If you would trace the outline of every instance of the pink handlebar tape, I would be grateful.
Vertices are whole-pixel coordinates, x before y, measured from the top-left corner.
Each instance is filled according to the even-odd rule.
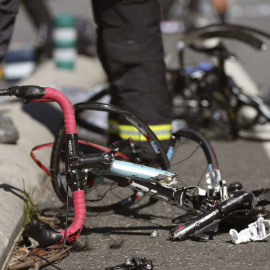
[[[67,242],[72,242],[76,240],[79,236],[85,222],[86,216],[86,212],[85,197],[84,190],[73,191],[73,193],[74,210],[75,214],[74,219],[71,225],[67,228],[66,239]],[[65,234],[65,230],[61,231],[61,232],[63,236],[61,243],[65,242],[64,241]]]
[[[46,102],[51,101],[56,101],[60,106],[63,112],[64,116],[66,134],[77,134],[75,115],[72,103],[70,101],[66,96],[66,95],[56,89],[45,87],[46,93],[40,101]]]
[[[72,103],[70,101],[66,96],[66,95],[59,91],[53,88],[45,87],[46,94],[40,99],[34,100],[31,102],[50,102],[54,101],[58,103],[63,111],[65,124],[65,128],[66,134],[77,134],[75,115]],[[71,242],[75,241],[79,236],[82,229],[84,225],[86,217],[86,210],[85,197],[84,190],[73,191],[74,214],[75,213],[74,219],[71,225],[67,228],[66,235],[66,241]],[[64,242],[65,234],[65,230],[61,231],[61,233],[63,236],[59,244]]]
[[[40,101],[56,101],[60,106],[62,110],[64,115],[65,127],[66,134],[77,134],[75,115],[72,103],[70,101],[63,93],[55,89],[51,88],[45,88],[46,93]],[[74,214],[75,213],[74,219],[71,225],[67,228],[66,237],[66,242],[72,242],[76,240],[79,236],[85,222],[86,216],[86,212],[85,197],[84,190],[73,191]],[[62,243],[64,242],[65,230],[61,231],[63,236],[61,242]]]

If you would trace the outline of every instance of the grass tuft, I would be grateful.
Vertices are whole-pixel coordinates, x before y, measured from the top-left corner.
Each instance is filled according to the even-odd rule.
[[[27,193],[25,189],[25,184],[23,190],[25,198],[24,203],[24,226],[28,223],[35,218],[38,218],[40,215],[40,213],[38,209],[37,203],[34,203],[33,199],[32,199],[34,191],[33,189],[32,196],[31,196]]]

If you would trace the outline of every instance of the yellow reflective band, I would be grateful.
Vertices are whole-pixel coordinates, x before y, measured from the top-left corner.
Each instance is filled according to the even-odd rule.
[[[134,141],[147,141],[145,137],[140,133],[139,135],[133,135],[121,133],[118,135],[122,138],[121,139],[125,140],[130,138],[131,136]],[[160,141],[165,140],[169,140],[171,138],[171,134],[168,134],[164,135],[156,135],[157,137]]]
[[[167,124],[165,125],[151,125],[149,126],[152,131],[160,131],[162,130],[167,131],[171,131],[172,127],[172,126],[171,124]]]
[[[138,129],[135,127],[131,125],[120,125],[122,124],[118,125],[119,129],[122,130],[133,131],[137,131],[138,133]]]
[[[139,132],[137,128],[131,125],[118,125],[117,121],[111,120],[109,120],[109,132],[114,134],[116,133],[124,140],[130,138],[131,136],[133,140],[138,141],[146,141],[146,138]],[[172,127],[171,124],[164,124],[162,125],[151,125],[149,126],[151,130],[155,133],[159,140],[169,140],[171,137],[171,131]]]

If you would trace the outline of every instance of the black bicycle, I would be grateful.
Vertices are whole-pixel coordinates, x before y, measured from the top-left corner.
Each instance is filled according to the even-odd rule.
[[[33,102],[47,102],[56,101],[63,111],[65,127],[56,140],[52,154],[54,162],[51,168],[52,183],[58,196],[66,194],[66,206],[70,205],[69,200],[69,189],[71,190],[72,204],[74,211],[74,220],[70,226],[59,232],[46,227],[42,222],[35,220],[28,223],[22,234],[24,241],[29,244],[28,236],[38,241],[41,246],[46,246],[65,243],[72,243],[79,237],[87,215],[87,194],[93,195],[97,187],[102,186],[103,181],[107,179],[113,182],[108,190],[118,187],[129,188],[170,204],[184,210],[193,215],[193,220],[189,214],[188,219],[181,219],[181,225],[170,232],[170,238],[182,240],[192,234],[201,239],[207,239],[205,232],[210,230],[211,226],[215,231],[221,221],[240,224],[245,224],[256,219],[258,213],[266,212],[262,207],[270,203],[269,189],[260,189],[253,191],[242,191],[241,183],[235,183],[227,187],[226,181],[222,180],[214,151],[208,141],[200,134],[192,130],[184,129],[173,134],[168,151],[164,150],[161,143],[145,123],[124,109],[111,105],[99,103],[82,103],[76,105],[77,110],[94,110],[118,113],[136,128],[142,139],[153,150],[153,154],[144,161],[140,153],[139,148],[135,147],[133,140],[113,143],[109,148],[79,140],[73,106],[67,97],[61,92],[54,89],[35,86],[14,86],[0,90],[0,95],[5,96],[12,95],[23,99],[24,103]],[[197,159],[188,169],[190,174],[194,176],[198,167],[202,164],[207,164],[203,175],[206,175],[206,189],[200,188],[198,182],[196,186],[190,182],[183,183],[182,170],[177,175],[176,171],[180,169],[180,164],[188,158],[193,156],[199,148],[202,152],[202,160]],[[187,158],[177,161],[182,151],[178,152],[182,139],[188,139],[192,145],[198,144]],[[100,206],[97,211],[114,209],[119,206],[124,207],[125,200],[119,199],[118,203],[109,202]],[[100,199],[89,199],[90,204],[103,200],[107,190]],[[192,177],[186,180],[191,181]],[[64,166],[60,166],[63,162]]]
[[[195,30],[185,37],[178,44],[180,68],[175,70],[169,70],[170,78],[169,82],[173,104],[174,112],[174,118],[185,120],[186,124],[190,127],[200,131],[206,136],[212,138],[223,138],[228,137],[237,138],[240,130],[247,130],[258,124],[264,124],[270,121],[270,107],[266,104],[262,98],[246,93],[225,70],[225,63],[227,60],[236,61],[236,56],[228,49],[223,40],[227,39],[231,39],[242,42],[259,51],[265,50],[266,46],[261,37],[269,39],[270,35],[261,31],[243,26],[225,24],[227,25],[212,25]],[[195,66],[189,67],[185,66],[185,54],[186,48],[205,55],[213,60],[212,62],[202,62]],[[211,38],[220,38],[219,42],[213,47],[205,46],[204,41]],[[248,108],[253,110],[252,117],[248,116],[243,113],[243,108]]]

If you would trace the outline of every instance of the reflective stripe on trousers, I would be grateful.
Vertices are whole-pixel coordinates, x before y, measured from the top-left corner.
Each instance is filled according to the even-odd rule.
[[[146,138],[139,132],[137,128],[131,125],[118,124],[118,122],[113,120],[109,120],[109,132],[112,134],[117,134],[121,137],[120,138],[124,140],[130,138],[130,137],[135,141],[146,141]],[[149,127],[155,134],[160,141],[167,140],[169,140],[171,136],[171,132],[172,126],[171,124],[164,124],[162,125],[149,125]]]

